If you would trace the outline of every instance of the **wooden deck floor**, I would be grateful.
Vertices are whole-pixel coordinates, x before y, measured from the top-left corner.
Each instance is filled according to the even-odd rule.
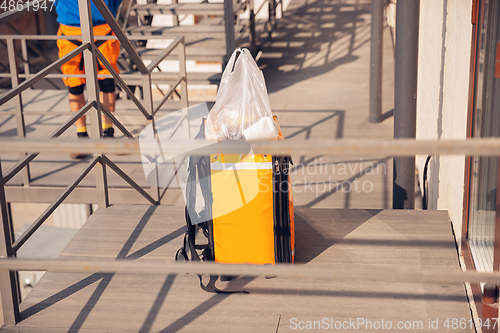
[[[299,321],[331,319],[335,321],[362,318],[372,321],[390,321],[395,325],[400,321],[423,321],[424,329],[428,328],[429,318],[443,323],[448,318],[470,318],[470,312],[463,285],[404,283],[335,281],[282,278],[239,278],[230,282],[217,282],[220,288],[247,290],[250,294],[212,294],[201,291],[196,275],[169,276],[57,273],[48,271],[22,303],[22,321],[14,328],[1,328],[0,333],[23,332],[51,333],[64,332],[293,332],[295,317]],[[441,267],[455,267],[459,269],[454,239],[447,213],[442,211],[360,210],[297,208],[296,213],[296,261],[305,265],[374,264],[382,266]],[[135,260],[173,260],[176,250],[181,247],[184,227],[182,207],[131,205],[97,210],[84,225],[59,257],[61,259],[90,259],[113,260],[117,258]],[[362,325],[358,331],[366,331]]]

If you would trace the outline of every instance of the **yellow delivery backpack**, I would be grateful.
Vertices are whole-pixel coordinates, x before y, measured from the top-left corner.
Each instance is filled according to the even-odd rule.
[[[178,250],[176,260],[196,260],[214,261],[222,263],[271,264],[293,262],[295,249],[293,199],[289,173],[291,158],[287,156],[277,156],[254,154],[250,153],[238,155],[221,153],[208,156],[190,156],[188,161],[186,191],[186,218],[187,228],[183,247]],[[197,187],[201,188],[204,204],[204,209],[200,213],[195,212]],[[215,292],[224,292],[217,289],[214,284],[216,277],[210,279],[211,286],[204,286],[200,275],[200,285],[205,290]],[[197,138],[203,138],[203,124]],[[279,137],[283,138],[280,130]]]

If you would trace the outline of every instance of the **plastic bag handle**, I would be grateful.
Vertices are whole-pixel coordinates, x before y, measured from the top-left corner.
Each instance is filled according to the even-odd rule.
[[[234,72],[234,67],[235,69],[236,62],[241,54],[242,52],[242,51],[240,48],[236,50],[235,59],[233,63],[233,66],[231,70],[231,73]]]

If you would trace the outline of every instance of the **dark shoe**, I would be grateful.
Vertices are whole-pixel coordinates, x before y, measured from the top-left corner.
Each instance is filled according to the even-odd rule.
[[[114,129],[115,128],[111,127],[110,128],[103,130],[103,137],[113,138],[114,136]]]
[[[76,159],[83,159],[89,156],[90,156],[90,154],[82,153],[71,153],[70,156],[71,158]],[[77,134],[78,138],[87,138],[89,137],[87,132],[78,132]]]
[[[78,138],[87,138],[89,137],[87,132],[78,132],[77,134]]]

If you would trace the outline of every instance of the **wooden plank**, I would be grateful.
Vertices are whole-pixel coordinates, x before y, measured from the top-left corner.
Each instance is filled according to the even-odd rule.
[[[135,5],[132,9],[141,15],[168,14],[182,14],[205,15],[223,15],[224,11],[223,4],[219,3],[179,3],[170,5],[162,4],[139,4]]]
[[[407,283],[382,283],[342,282],[288,279],[253,279],[239,278],[230,283],[217,283],[221,288],[244,289],[251,294],[212,295],[200,290],[196,275],[177,276],[172,282],[165,277],[116,275],[105,285],[98,286],[102,281],[84,274],[65,274],[48,272],[22,304],[25,319],[15,329],[20,331],[63,332],[140,332],[200,332],[280,332],[291,331],[290,319],[319,320],[325,317],[344,319],[355,317],[392,320],[428,320],[429,316],[442,318],[467,317],[469,313],[462,286],[448,285],[426,285]],[[352,16],[343,12],[326,21],[321,16],[330,8],[334,14],[343,5],[325,6],[316,15],[310,11],[311,5],[298,1],[290,3],[290,13],[294,27],[285,27],[273,36],[293,48],[283,59],[265,58],[261,60],[273,111],[278,114],[285,136],[295,135],[290,140],[313,138],[321,141],[345,137],[392,138],[391,118],[374,127],[365,124],[367,102],[360,91],[365,86],[369,49],[363,42],[364,32],[355,24],[368,13],[369,3],[361,1]],[[453,241],[447,215],[442,219],[433,212],[392,212],[381,210],[345,210],[297,208],[297,216],[304,217],[297,224],[297,258],[315,265],[328,265],[336,261],[357,263],[366,261],[367,256],[380,265],[421,267],[450,265],[442,259],[456,258]],[[170,240],[168,235],[180,227],[182,208],[159,209],[147,214],[148,206],[130,207],[113,207],[108,211],[97,211],[81,230],[62,258],[114,258],[121,253],[135,260],[170,258],[182,244],[182,235]],[[389,168],[386,176],[377,178],[376,189],[370,194],[341,192],[320,198],[317,204],[326,207],[365,207],[382,208],[391,192],[381,187],[386,178],[393,179]],[[305,205],[318,198],[316,194],[295,193],[295,200]],[[426,228],[434,223],[434,243],[445,244],[428,250],[418,247],[420,239],[425,247],[433,244]],[[384,87],[384,106],[390,111],[391,78]],[[336,161],[356,165],[357,161],[338,154]],[[102,232],[114,240],[105,246],[106,238],[89,237]],[[386,57],[384,66],[391,77],[391,57]],[[302,42],[303,55],[296,52],[293,42]],[[352,38],[354,50],[348,48],[344,37]],[[297,33],[312,26],[314,30],[305,36]],[[335,29],[322,29],[322,24],[336,24]],[[351,23],[354,28],[348,31],[338,28]],[[300,23],[305,17],[312,18],[311,25]],[[318,175],[314,181],[328,179],[328,175]],[[38,124],[30,124],[39,131],[47,130]],[[67,100],[63,100],[58,107],[67,109]],[[300,175],[295,175],[302,182],[311,181]],[[428,254],[435,256],[438,260],[431,263]],[[5,126],[2,131],[7,137],[9,128]],[[334,116],[323,121],[325,114]],[[344,121],[340,121],[339,113],[344,115]],[[412,242],[411,246],[405,246],[406,241]],[[297,164],[301,156],[294,157]],[[384,51],[391,52],[391,46]]]
[[[221,77],[222,73],[206,72],[187,72],[187,78],[188,84],[219,84]],[[153,84],[172,84],[176,82],[179,77],[179,73],[169,72],[163,72],[159,73],[155,71],[151,76]],[[123,80],[128,84],[132,84],[139,85],[142,81],[138,78],[127,78]]]
[[[204,36],[213,36],[213,34],[224,34],[224,26],[214,25],[196,24],[198,25],[190,25],[178,26],[166,27],[142,26],[132,27],[128,29],[128,33],[132,35],[181,35]]]
[[[219,287],[246,291],[250,294],[212,294],[201,291],[196,275],[169,277],[141,275],[56,273],[48,271],[21,305],[23,320],[16,326],[23,333],[35,328],[40,332],[59,329],[102,332],[121,332],[136,331],[164,332],[177,331],[237,332],[275,331],[280,317],[279,331],[291,331],[291,319],[320,320],[325,317],[345,320],[354,317],[361,317],[373,320],[423,320],[427,323],[430,312],[436,318],[471,317],[462,285],[423,285],[416,283],[373,283],[276,278],[272,279],[240,277],[230,282],[218,282]],[[307,263],[317,265],[330,265],[340,262],[379,264],[383,266],[434,267],[458,267],[455,247],[447,213],[435,211],[345,210],[297,208],[297,258],[308,256]],[[183,208],[130,205],[98,209],[84,225],[61,255],[61,259],[82,258],[106,258],[127,257],[131,260],[160,260],[172,257],[182,244],[183,230]],[[430,240],[425,230],[431,224],[441,225]],[[321,251],[315,254],[302,252],[315,248]],[[403,229],[395,230],[394,226],[408,227],[407,232]],[[429,247],[434,242],[440,246]],[[0,332],[12,332],[0,328]],[[412,242],[410,247],[404,241]]]
[[[201,40],[197,39],[193,41],[191,45],[187,42],[186,50],[186,54],[187,60],[208,61],[215,61],[220,62],[225,53],[224,42],[223,40]],[[158,54],[162,51],[162,49],[146,48],[138,48],[137,51],[142,59],[146,59],[150,60],[155,59]],[[178,60],[177,50],[174,50],[171,55],[166,57],[167,60]]]

